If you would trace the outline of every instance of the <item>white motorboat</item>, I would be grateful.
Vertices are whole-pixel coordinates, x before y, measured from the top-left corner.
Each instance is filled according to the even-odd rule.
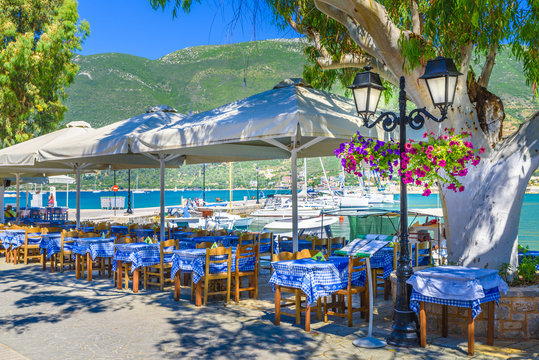
[[[220,228],[232,230],[235,229],[247,229],[251,224],[254,218],[248,217],[242,217],[238,215],[234,215],[224,212],[215,212],[212,217],[208,217],[204,220],[202,220],[205,224],[205,229],[218,229]]]
[[[332,237],[332,234],[330,226],[336,223],[340,218],[333,216],[320,216],[304,219],[300,219],[298,222],[298,233],[300,236],[304,234],[326,237]],[[286,236],[291,236],[292,232],[292,219],[290,218],[278,220],[265,225],[263,231]]]

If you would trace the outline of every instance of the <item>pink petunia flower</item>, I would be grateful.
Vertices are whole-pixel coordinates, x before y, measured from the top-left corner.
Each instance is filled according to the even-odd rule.
[[[439,161],[440,168],[441,167],[445,167],[446,165],[445,159],[444,161],[443,159]]]
[[[422,196],[429,196],[431,194],[431,190],[427,188],[423,193]]]

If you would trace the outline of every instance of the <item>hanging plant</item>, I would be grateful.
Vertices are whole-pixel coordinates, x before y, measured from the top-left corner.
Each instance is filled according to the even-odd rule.
[[[437,182],[456,192],[462,192],[466,188],[460,183],[459,177],[467,176],[469,165],[476,166],[481,162],[478,154],[484,153],[484,147],[474,151],[474,145],[465,139],[471,138],[471,133],[465,132],[456,135],[453,129],[445,129],[446,134],[436,137],[433,132],[423,134],[425,140],[417,142],[410,140],[405,144],[405,151],[402,155],[399,150],[400,144],[396,142],[387,142],[365,138],[358,133],[354,136],[350,142],[343,143],[335,152],[336,156],[341,159],[341,164],[348,173],[362,177],[359,164],[363,161],[382,176],[388,176],[391,180],[397,168],[398,175],[402,177],[405,184],[413,184],[424,187],[423,196],[429,196],[431,192],[430,187]]]

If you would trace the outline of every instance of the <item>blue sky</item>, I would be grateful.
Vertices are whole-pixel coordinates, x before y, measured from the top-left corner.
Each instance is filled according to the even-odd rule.
[[[79,17],[88,21],[90,25],[91,33],[88,39],[84,42],[81,54],[86,55],[110,52],[125,53],[153,59],[186,47],[214,44],[226,44],[254,40],[260,40],[276,38],[289,38],[298,37],[297,33],[290,29],[284,31],[272,24],[270,10],[264,9],[259,12],[254,31],[251,19],[245,14],[235,27],[230,26],[233,19],[232,4],[236,1],[226,0],[202,0],[203,4],[194,4],[190,14],[179,12],[177,17],[172,20],[172,10],[153,10],[148,0],[79,0]],[[253,4],[252,0],[245,3]]]

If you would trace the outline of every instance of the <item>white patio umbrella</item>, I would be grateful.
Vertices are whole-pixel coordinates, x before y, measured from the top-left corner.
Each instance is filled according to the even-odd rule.
[[[292,183],[294,251],[297,251],[297,170],[296,161],[297,157],[313,157],[331,155],[342,142],[350,139],[352,135],[359,131],[363,136],[384,137],[385,133],[380,129],[369,130],[361,126],[352,100],[326,92],[314,89],[299,79],[289,79],[280,83],[272,89],[203,113],[197,114],[154,130],[142,133],[133,138],[132,151],[155,154],[182,155],[187,163],[199,163],[254,160],[284,158],[290,158],[292,163]]]
[[[56,174],[64,174],[72,171],[72,167],[66,165],[61,163],[51,163],[46,166],[36,166],[36,157],[38,149],[46,145],[56,144],[65,142],[77,137],[86,136],[94,131],[88,123],[81,121],[67,123],[65,127],[58,130],[29,140],[0,150],[0,178],[5,178],[15,176],[17,193],[16,201],[17,215],[20,211],[20,179],[21,175],[28,176],[44,176]],[[2,182],[0,192],[0,206],[3,210],[3,195],[4,187]],[[1,222],[4,220],[2,210]]]
[[[161,167],[161,203],[162,226],[164,222],[164,168],[167,166],[171,167],[180,165],[184,160],[178,155],[163,155],[153,156],[149,154],[133,153],[131,149],[132,138],[146,132],[174,122],[180,122],[186,115],[177,113],[171,106],[154,106],[141,115],[120,121],[97,129],[87,136],[79,137],[63,143],[57,143],[46,145],[40,148],[37,155],[38,165],[43,166],[60,163],[75,168],[77,181],[77,227],[80,222],[80,173],[82,169],[95,169],[104,168],[117,169],[148,168]],[[162,228],[164,237],[164,225]]]

